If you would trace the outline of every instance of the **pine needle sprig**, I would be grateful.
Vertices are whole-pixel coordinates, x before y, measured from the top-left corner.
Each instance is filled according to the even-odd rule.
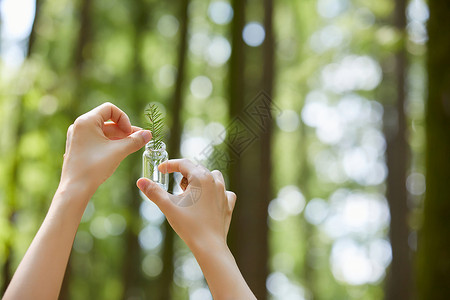
[[[154,145],[155,149],[159,149],[161,146],[162,140],[164,137],[164,123],[165,119],[156,104],[151,104],[145,111],[145,116],[147,117],[148,121],[147,127],[146,129],[150,130],[152,133],[152,138]]]

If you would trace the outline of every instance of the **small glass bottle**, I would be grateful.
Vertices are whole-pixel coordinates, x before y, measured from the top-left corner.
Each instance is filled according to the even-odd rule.
[[[167,172],[163,173],[157,168],[163,162],[168,160],[168,154],[166,150],[166,146],[163,142],[159,142],[155,145],[154,141],[150,141],[150,142],[146,144],[144,153],[143,154],[143,176],[153,181],[161,186],[164,190],[168,191],[169,179],[169,175]]]

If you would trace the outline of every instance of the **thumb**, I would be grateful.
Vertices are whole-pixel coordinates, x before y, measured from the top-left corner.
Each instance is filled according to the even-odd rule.
[[[152,181],[147,178],[140,178],[137,182],[137,187],[152,201],[159,207],[164,214],[165,214],[168,209],[173,205],[169,198],[169,194],[164,190],[156,183]]]
[[[148,130],[140,130],[122,139],[118,140],[116,140],[116,142],[122,153],[126,156],[141,149],[143,146],[151,140],[152,136],[151,132]]]

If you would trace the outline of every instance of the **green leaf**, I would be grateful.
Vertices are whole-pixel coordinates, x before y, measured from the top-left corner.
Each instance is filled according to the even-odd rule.
[[[157,105],[155,104],[151,104],[145,111],[145,115],[148,119],[148,123],[146,129],[150,130],[152,133],[152,139],[154,143],[155,148],[157,149],[161,147],[162,140],[164,137],[164,122],[165,120]]]

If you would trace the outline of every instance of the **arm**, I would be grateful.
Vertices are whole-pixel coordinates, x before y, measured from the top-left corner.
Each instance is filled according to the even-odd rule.
[[[176,196],[168,193],[147,178],[140,178],[137,183],[138,187],[154,202],[158,205],[177,234],[184,240],[195,256],[205,276],[214,299],[256,299],[246,283],[227,245],[226,240],[236,199],[236,194],[226,191],[223,177],[219,171],[210,171],[199,165],[194,165],[191,161],[183,159],[181,160],[170,160],[158,166],[161,172],[180,172],[184,177],[181,184],[184,191],[181,195]]]
[[[40,228],[16,271],[4,295],[3,300],[16,299],[57,299],[76,232],[87,203],[98,187],[102,183],[112,174],[122,160],[129,154],[138,150],[150,140],[151,133],[132,126],[126,114],[112,104],[106,103],[81,116],[68,128],[66,150],[60,183],[51,204],[48,212]]]

